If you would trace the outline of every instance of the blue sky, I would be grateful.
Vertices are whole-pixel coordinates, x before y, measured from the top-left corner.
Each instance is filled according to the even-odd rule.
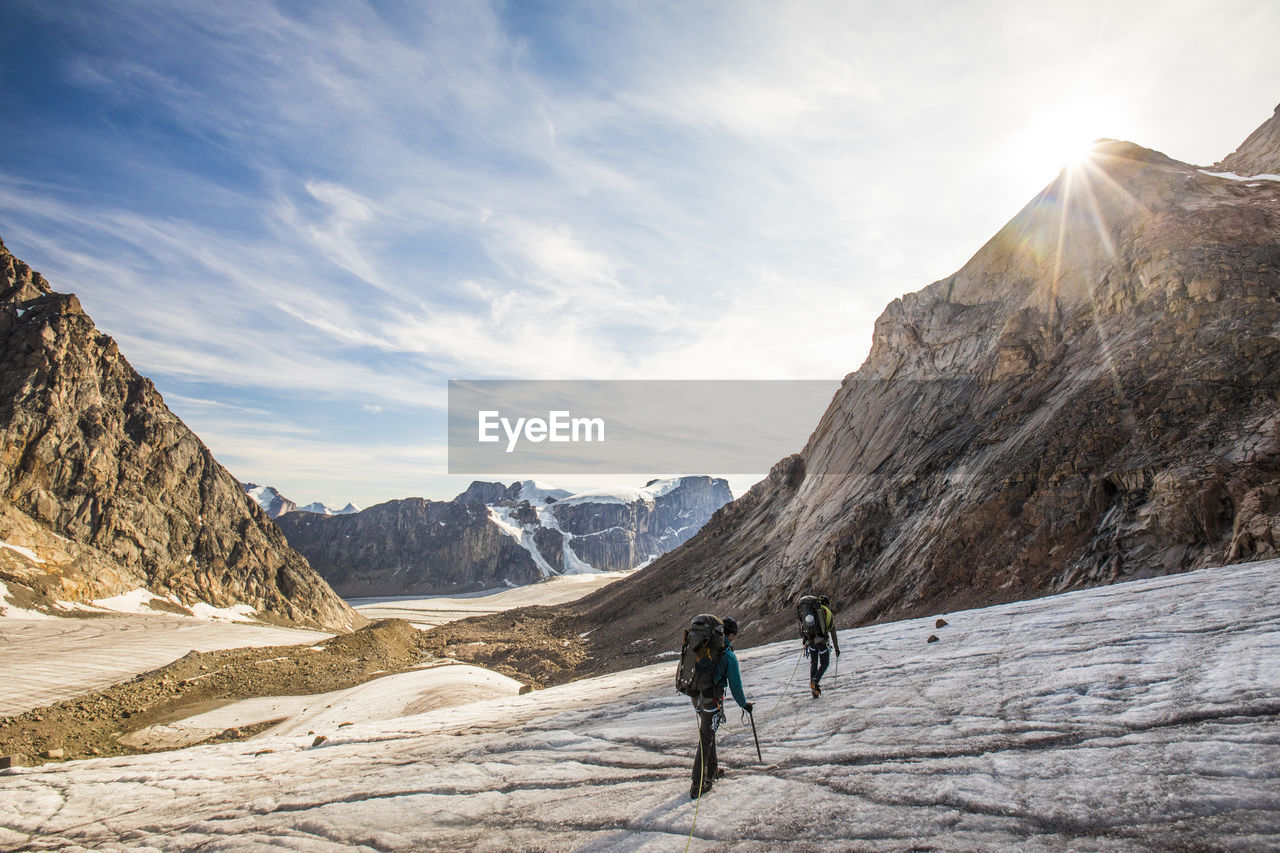
[[[1129,139],[1203,165],[1227,155],[1280,101],[1280,6],[1256,2],[719,2],[112,3],[5,1],[0,8],[0,238],[61,290],[76,292],[90,314],[238,478],[275,485],[294,500],[368,504],[403,496],[452,497],[468,479],[445,476],[445,381],[451,378],[829,378],[853,371],[866,355],[874,320],[889,300],[951,273],[1054,176],[1072,148],[1099,136]]]

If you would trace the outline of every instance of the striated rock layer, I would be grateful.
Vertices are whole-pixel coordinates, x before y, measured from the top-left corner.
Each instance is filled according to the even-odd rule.
[[[55,293],[40,276],[0,245],[0,539],[25,549],[0,548],[0,580],[25,606],[50,607],[57,601],[86,602],[144,588],[168,600],[167,607],[184,610],[202,602],[217,607],[250,606],[265,620],[346,631],[366,621],[348,607],[286,542],[279,531],[193,433],[167,407],[151,382],[134,371],[110,337],[96,330],[74,295]]]
[[[807,591],[828,592],[845,625],[941,612],[1211,565],[1263,559],[1280,555],[1280,181],[1223,179],[1134,144],[1099,142],[1089,165],[1059,176],[955,274],[891,303],[877,322],[870,356],[844,383],[802,451],[778,463],[765,481],[715,515],[696,537],[646,570],[560,611],[574,632],[591,627],[595,655],[617,669],[669,648],[684,616],[707,610],[740,616],[748,642],[790,632],[790,602]]]

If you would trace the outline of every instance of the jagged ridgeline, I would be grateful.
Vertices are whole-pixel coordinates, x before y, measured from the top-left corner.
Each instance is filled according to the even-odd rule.
[[[156,596],[150,607],[187,611],[202,604],[248,612],[265,621],[346,630],[364,623],[285,541],[282,534],[194,434],[167,407],[151,382],[134,371],[110,337],[96,330],[74,295],[54,293],[46,280],[0,245],[0,540],[20,548],[0,548],[0,575],[11,600],[25,606],[59,612],[58,602],[87,602],[144,589]]]
[[[423,594],[464,591],[530,583],[555,575],[632,569],[686,542],[731,496],[727,481],[702,475],[652,481],[640,489],[595,490],[576,494],[532,481],[510,483],[474,482],[452,501],[432,501],[418,498],[390,501],[353,514],[327,516],[303,511],[286,512],[275,519],[291,545],[307,557],[313,567],[344,596]]]
[[[670,636],[673,613],[724,612],[744,617],[747,640],[784,634],[789,602],[808,590],[828,592],[849,624],[953,610],[1211,565],[1275,557],[1280,551],[1280,172],[1280,113],[1219,167],[1201,169],[1133,144],[1099,142],[1089,163],[1065,170],[954,275],[891,303],[876,323],[870,357],[844,383],[801,452],[778,463],[767,479],[718,513],[697,536],[638,576],[600,591],[567,611],[621,657],[638,654],[629,638]],[[1244,175],[1216,173],[1234,164]]]

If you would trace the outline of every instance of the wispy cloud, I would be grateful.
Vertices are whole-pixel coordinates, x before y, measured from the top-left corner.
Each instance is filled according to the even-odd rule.
[[[92,316],[163,390],[241,408],[204,421],[222,454],[251,466],[295,458],[272,476],[323,476],[306,455],[326,459],[333,476],[359,480],[391,444],[392,414],[413,410],[433,425],[448,377],[836,377],[856,368],[868,348],[873,319],[890,299],[950,273],[1056,172],[1049,144],[1064,133],[1129,137],[1187,159],[1216,160],[1271,111],[1280,58],[1270,43],[1280,12],[1241,0],[1119,4],[1093,0],[1057,7],[1021,3],[921,4],[724,2],[708,4],[270,3],[58,5],[15,1],[0,39],[0,102],[13,130],[0,141],[0,236],[62,289],[78,291]],[[317,419],[364,435],[321,446],[304,442]],[[1204,20],[1245,21],[1228,45],[1203,38]],[[250,434],[232,428],[253,409],[270,412],[271,434]]]

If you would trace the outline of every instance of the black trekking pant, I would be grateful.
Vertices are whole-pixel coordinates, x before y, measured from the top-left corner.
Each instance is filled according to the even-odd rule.
[[[829,647],[824,646],[820,648],[810,647],[809,652],[810,662],[810,675],[812,683],[819,683],[822,676],[828,668],[830,661],[830,651]]]
[[[713,780],[718,767],[716,750],[715,731],[713,727],[714,718],[719,712],[718,707],[710,710],[696,710],[699,722],[699,741],[698,750],[695,755],[692,771],[691,791],[697,791],[700,785],[704,787]]]

